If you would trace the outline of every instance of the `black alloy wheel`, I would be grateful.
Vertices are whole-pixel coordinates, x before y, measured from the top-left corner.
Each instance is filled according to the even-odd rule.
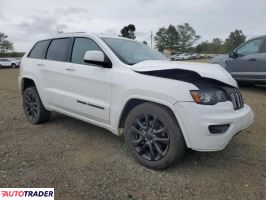
[[[150,115],[148,114],[144,114],[146,115],[141,115],[136,118],[134,123],[131,128],[131,141],[134,146],[136,151],[139,155],[145,159],[152,161],[157,161],[163,158],[166,154],[169,148],[170,139],[169,136],[168,131],[164,124],[159,120],[157,116]]]
[[[35,94],[31,91],[27,92],[24,96],[24,102],[25,108],[25,112],[27,116],[31,121],[35,121],[39,113],[39,107]]]
[[[34,87],[28,87],[23,93],[23,106],[24,112],[29,122],[33,124],[36,124],[48,121],[50,118],[50,111],[46,110],[43,105],[39,96],[37,89]]]
[[[154,103],[149,102],[138,105],[131,110],[128,115],[125,122],[124,132],[125,140],[128,146],[130,151],[136,160],[146,167],[154,169],[162,169],[170,166],[174,162],[181,159],[184,154],[186,149],[186,145],[180,128],[178,123],[174,115],[171,110],[164,106]]]

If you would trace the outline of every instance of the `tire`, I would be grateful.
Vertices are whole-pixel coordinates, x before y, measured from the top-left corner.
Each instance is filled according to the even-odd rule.
[[[50,118],[50,111],[46,110],[43,105],[40,98],[37,90],[36,87],[28,87],[23,93],[23,106],[24,112],[27,118],[30,123],[35,124],[42,123],[48,121]]]
[[[183,158],[186,149],[186,145],[181,131],[177,121],[173,115],[168,109],[163,106],[158,105],[153,103],[144,103],[137,106],[131,111],[127,117],[125,124],[125,140],[128,146],[130,151],[135,159],[140,163],[145,166],[152,169],[162,169],[170,166],[174,162]],[[147,128],[146,124],[150,124]]]
[[[11,68],[16,68],[16,64],[12,63]]]

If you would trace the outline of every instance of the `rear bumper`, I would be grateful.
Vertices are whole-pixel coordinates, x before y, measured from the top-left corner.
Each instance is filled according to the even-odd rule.
[[[200,105],[193,102],[179,102],[175,104],[175,116],[181,120],[181,128],[186,141],[188,147],[200,151],[216,151],[224,149],[227,144],[229,143],[233,136],[253,123],[254,116],[252,109],[246,104],[242,109],[238,110],[234,110],[231,102],[225,102],[210,106],[204,105]],[[210,125],[223,125],[226,124],[230,124],[229,128],[223,133],[215,134],[210,133],[209,128]]]

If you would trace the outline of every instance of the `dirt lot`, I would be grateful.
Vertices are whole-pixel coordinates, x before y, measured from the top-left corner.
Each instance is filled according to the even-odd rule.
[[[8,69],[1,69],[0,75],[0,187],[55,187],[56,199],[69,200],[102,199],[201,199],[266,199],[266,87],[247,87],[241,88],[245,100],[253,109],[255,113],[255,123],[233,139],[226,149],[220,152],[210,153],[188,152],[182,162],[164,171],[153,171],[141,166],[135,162],[129,153],[122,138],[117,137],[105,130],[78,120],[58,114],[53,114],[50,122],[40,125],[30,125],[26,120],[23,113],[21,103],[21,97],[18,91],[17,84],[18,70]]]

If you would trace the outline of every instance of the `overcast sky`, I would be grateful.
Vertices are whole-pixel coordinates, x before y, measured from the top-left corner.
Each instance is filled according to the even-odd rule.
[[[156,32],[159,27],[166,26],[170,24],[178,25],[187,22],[191,25],[202,38],[200,40],[210,40],[215,37],[226,38],[230,32],[236,29],[242,29],[249,38],[255,36],[266,34],[266,28],[265,24],[266,18],[266,0],[93,0],[47,0],[43,1],[37,0],[0,0],[0,32],[4,32],[9,36],[9,40],[13,41],[17,51],[25,51],[38,39],[50,34],[54,34],[57,30],[61,30],[65,32],[82,31],[97,33],[103,33],[111,35],[118,35],[122,27],[130,23],[134,24],[137,30],[136,32],[137,40],[150,42],[150,31]]]

